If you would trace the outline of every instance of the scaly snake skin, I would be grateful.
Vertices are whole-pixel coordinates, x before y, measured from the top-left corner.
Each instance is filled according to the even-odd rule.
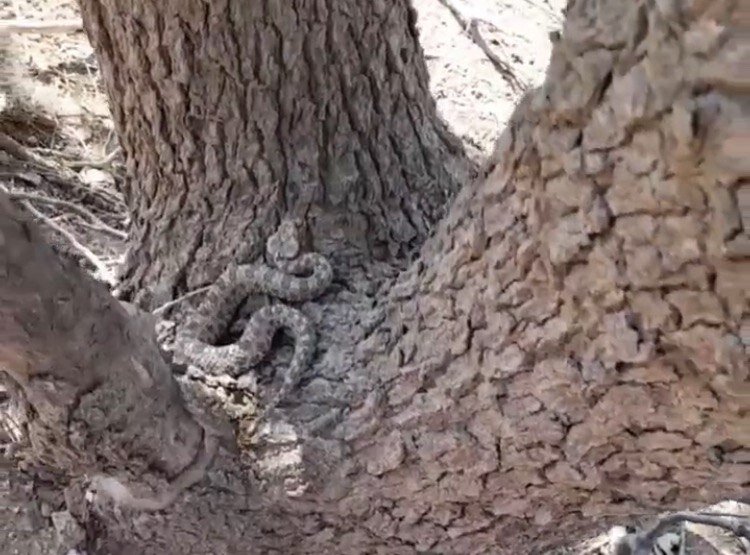
[[[307,301],[321,295],[330,284],[333,276],[330,264],[322,255],[315,253],[299,254],[298,229],[292,221],[284,221],[267,243],[267,250],[272,266],[265,264],[262,260],[249,264],[230,264],[210,289],[194,317],[177,336],[175,355],[210,375],[228,375],[238,377],[250,371],[271,349],[272,340],[279,327],[287,328],[295,339],[295,350],[290,366],[278,391],[267,404],[262,414],[275,407],[295,386],[315,354],[316,334],[308,318],[297,309],[281,304],[266,306],[255,312],[247,323],[239,340],[233,344],[222,346],[213,345],[240,303],[247,297],[254,294],[266,294],[287,302]]]

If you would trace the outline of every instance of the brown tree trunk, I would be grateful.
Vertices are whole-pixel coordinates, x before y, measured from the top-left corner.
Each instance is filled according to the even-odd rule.
[[[124,268],[124,291],[152,292],[152,306],[206,283],[233,257],[255,255],[284,212],[307,218],[318,249],[344,257],[353,250],[383,259],[412,252],[424,241],[458,186],[448,169],[462,165],[460,150],[439,123],[428,87],[428,77],[415,26],[415,14],[406,0],[291,2],[269,0],[230,3],[223,0],[201,1],[81,0],[85,26],[98,55],[118,131],[128,162],[127,198],[133,215],[130,253]]]
[[[51,470],[74,476],[104,468],[123,469],[145,463],[169,474],[176,473],[190,463],[201,446],[203,429],[187,414],[169,367],[162,358],[153,334],[153,321],[143,317],[134,317],[98,283],[70,261],[59,256],[43,241],[36,225],[14,207],[3,193],[0,202],[0,369],[27,406],[24,425],[30,441],[29,462],[45,464]]]
[[[538,553],[578,538],[608,517],[627,522],[635,514],[747,496],[750,491],[750,369],[748,358],[750,314],[750,187],[748,71],[740,68],[748,10],[733,2],[665,3],[613,1],[570,3],[562,39],[555,45],[545,85],[521,102],[497,147],[494,168],[483,185],[463,191],[418,262],[424,270],[403,278],[392,301],[400,304],[384,354],[366,367],[379,380],[370,401],[375,407],[355,440],[349,479],[356,495],[343,500],[340,512],[361,517],[363,527],[355,553],[396,538],[403,544],[438,553]]]
[[[660,3],[580,0],[570,3],[564,34],[555,46],[545,86],[524,98],[499,143],[488,180],[463,190],[417,262],[390,291],[387,319],[370,334],[361,322],[363,339],[353,353],[331,347],[317,364],[300,409],[261,433],[277,437],[269,450],[256,450],[249,433],[240,426],[242,459],[221,458],[203,483],[162,515],[106,521],[108,538],[128,539],[130,552],[385,553],[533,553],[576,540],[612,519],[620,522],[658,507],[677,507],[748,495],[750,458],[747,277],[750,273],[747,142],[749,119],[740,43],[744,13],[737,2]],[[101,356],[110,349],[125,349],[129,344],[110,346],[90,333],[73,338]],[[28,354],[2,333],[0,353],[18,353],[14,368],[33,363]],[[102,360],[91,355],[80,367],[96,375]],[[343,336],[350,333],[345,323],[328,320]],[[7,249],[22,239],[4,235]],[[327,406],[320,398],[340,400]]]

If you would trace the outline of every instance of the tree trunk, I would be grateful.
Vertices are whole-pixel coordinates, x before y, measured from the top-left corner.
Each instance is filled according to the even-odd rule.
[[[749,252],[747,135],[749,118],[741,40],[744,13],[736,2],[663,3],[578,0],[569,5],[564,33],[555,46],[545,86],[524,98],[498,144],[491,173],[485,181],[464,189],[413,267],[389,290],[386,321],[366,327],[363,317],[345,321],[329,317],[326,323],[347,339],[355,327],[362,338],[353,353],[333,342],[316,364],[299,409],[259,432],[276,438],[269,449],[255,449],[251,433],[239,424],[241,458],[221,457],[207,479],[162,515],[106,519],[108,541],[128,540],[127,552],[162,553],[256,552],[261,553],[541,553],[555,545],[573,542],[613,519],[622,522],[644,512],[747,495],[750,454],[747,336]],[[110,346],[90,332],[70,339],[92,350],[82,369],[98,376],[105,352],[129,348],[129,342]],[[3,332],[0,352],[17,353],[16,368],[34,361]],[[7,249],[21,239],[4,235]],[[161,363],[142,360],[147,369]],[[166,400],[167,387],[155,393]]]
[[[398,537],[401,545],[441,553],[539,553],[591,531],[600,517],[619,517],[620,521],[653,511],[747,496],[750,489],[750,367],[748,360],[750,301],[750,188],[748,70],[740,69],[748,11],[733,2],[663,3],[571,1],[562,37],[555,45],[545,85],[522,101],[496,148],[494,168],[483,185],[463,191],[419,260],[420,271],[403,277],[391,301],[399,304],[385,353],[366,367],[378,381],[370,402],[378,408],[349,442],[352,447],[351,496],[340,505],[342,513],[363,523],[355,553]]]
[[[28,408],[25,425],[30,442],[29,463],[43,463],[51,470],[74,476],[104,468],[129,468],[143,464],[159,469],[169,475],[178,472],[192,461],[202,442],[203,429],[187,414],[169,367],[162,358],[153,334],[153,321],[139,317],[131,317],[119,302],[111,297],[104,285],[95,281],[72,262],[56,255],[43,241],[36,225],[12,206],[5,194],[0,196],[0,347],[0,367]]]
[[[223,0],[201,1],[81,0],[85,27],[97,53],[128,167],[126,194],[132,214],[131,249],[123,270],[123,291],[150,291],[154,297],[143,304],[158,304],[212,280],[231,258],[256,256],[284,212],[308,219],[317,249],[344,257],[353,250],[383,259],[412,252],[426,237],[458,187],[448,168],[461,174],[462,154],[439,120],[428,87],[428,77],[415,26],[415,14],[406,0],[290,2],[261,1],[230,3]]]

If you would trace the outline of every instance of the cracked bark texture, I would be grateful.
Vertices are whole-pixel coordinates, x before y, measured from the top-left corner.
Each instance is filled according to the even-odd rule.
[[[18,396],[19,410],[29,443],[22,454],[29,468],[44,466],[64,479],[107,468],[154,468],[170,475],[178,472],[191,462],[202,441],[203,431],[187,414],[169,368],[162,358],[153,334],[154,323],[130,315],[109,293],[104,285],[95,281],[68,259],[58,255],[44,242],[37,226],[2,193],[0,201],[0,376]]]
[[[525,97],[498,143],[487,179],[463,189],[415,264],[388,291],[385,320],[365,327],[365,314],[340,317],[356,295],[342,290],[326,301],[326,324],[345,339],[364,334],[351,359],[330,342],[312,374],[337,373],[338,379],[308,381],[299,408],[271,426],[282,439],[268,457],[257,456],[240,432],[242,458],[223,453],[206,479],[163,515],[99,515],[105,529],[92,552],[121,553],[539,553],[574,542],[606,525],[661,508],[683,508],[748,495],[750,461],[748,352],[750,252],[748,136],[747,12],[739,2],[575,0],[568,5],[565,27],[554,49],[545,85]],[[300,487],[270,489],[263,483],[274,464],[280,476]],[[327,413],[336,413],[327,429],[320,426]]]
[[[384,411],[374,438],[367,431],[353,441],[363,474],[352,489],[360,494],[359,503],[347,499],[347,513],[361,516],[369,532],[381,539],[396,536],[415,549],[447,553],[538,552],[575,537],[601,515],[633,515],[653,507],[676,507],[747,494],[750,483],[749,386],[748,379],[749,174],[750,105],[747,94],[748,10],[741,2],[630,2],[581,0],[569,4],[561,40],[555,44],[545,85],[522,102],[497,146],[494,168],[481,186],[463,191],[420,260],[420,270],[403,280],[388,355],[369,369],[379,379]],[[368,497],[381,495],[380,512]]]
[[[464,179],[463,151],[438,119],[428,87],[428,77],[415,26],[416,15],[406,0],[264,1],[230,3],[225,0],[146,2],[142,0],[81,1],[84,24],[98,57],[127,164],[126,196],[132,213],[131,248],[122,272],[126,296],[137,291],[144,306],[155,306],[214,279],[229,259],[257,255],[283,213],[291,212],[310,222],[317,249],[343,257],[353,251],[380,258],[402,258],[420,246],[458,188],[452,172]]]

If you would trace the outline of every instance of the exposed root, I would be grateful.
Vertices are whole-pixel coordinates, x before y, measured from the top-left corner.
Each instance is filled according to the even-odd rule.
[[[162,493],[147,497],[135,497],[129,488],[115,477],[102,475],[98,475],[92,478],[87,494],[95,495],[100,493],[109,498],[117,505],[137,511],[152,512],[164,510],[169,506],[187,489],[201,481],[205,475],[217,451],[219,442],[217,437],[207,433],[204,437],[203,447],[192,464],[179,475]]]
[[[158,316],[164,313],[169,309],[182,302],[190,298],[194,297],[207,291],[213,286],[211,285],[207,285],[187,293],[177,298],[163,304],[152,311],[152,315]]]
[[[56,222],[39,211],[28,201],[23,200],[22,204],[34,217],[42,221],[48,226],[65,237],[71,245],[74,248],[84,256],[96,269],[96,277],[111,286],[115,286],[116,280],[113,272],[90,249],[78,241],[74,235]]]
[[[91,228],[97,230],[105,232],[119,239],[123,240],[127,240],[127,233],[111,227],[90,211],[76,203],[43,195],[18,191],[10,191],[4,190],[9,197],[13,199],[39,202],[63,206],[80,214],[91,221]]]

